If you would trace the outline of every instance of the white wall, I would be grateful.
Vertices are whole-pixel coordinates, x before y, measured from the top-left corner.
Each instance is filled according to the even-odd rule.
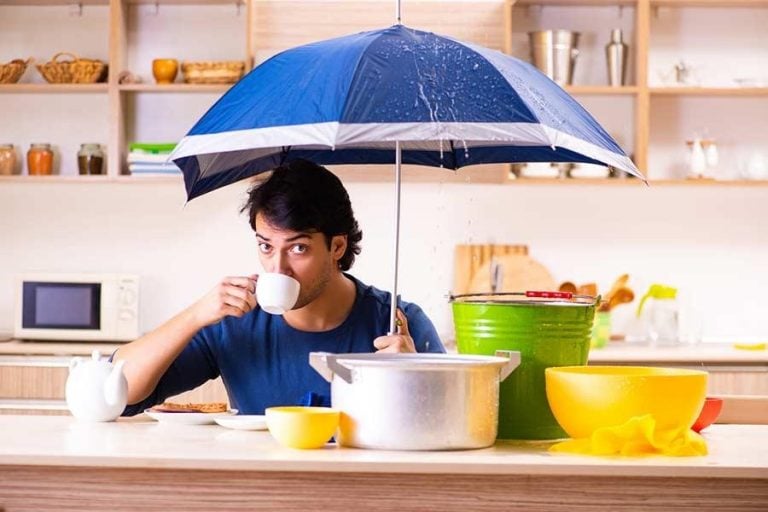
[[[718,187],[562,186],[405,183],[400,281],[403,298],[422,304],[444,338],[452,338],[452,313],[445,297],[453,283],[453,245],[463,243],[526,243],[533,257],[548,267],[557,280],[597,281],[604,290],[620,273],[629,272],[636,292],[642,292],[652,281],[679,285],[684,316],[700,324],[706,341],[768,340],[768,297],[768,206],[765,188]],[[12,275],[20,271],[133,272],[141,275],[141,330],[151,329],[213,286],[224,275],[258,271],[256,247],[245,217],[238,213],[245,196],[245,186],[236,185],[184,204],[183,185],[179,183],[97,184],[75,183],[43,184],[7,182],[0,187],[0,330],[10,330],[12,319]],[[391,281],[392,184],[349,183],[348,188],[364,234],[363,252],[352,272],[362,280],[386,289]],[[616,311],[616,329],[625,327],[633,307],[624,306]]]
[[[549,267],[558,280],[596,281],[605,289],[619,273],[630,272],[636,293],[657,281],[679,285],[689,324],[701,323],[706,339],[768,339],[764,316],[768,283],[768,188],[710,187],[534,186],[528,185],[408,184],[404,196],[401,288],[404,298],[422,304],[445,337],[451,337],[451,311],[444,297],[451,288],[453,246],[462,243],[527,243],[534,257]],[[0,330],[9,330],[12,323],[12,275],[21,271],[119,271],[140,273],[142,280],[141,329],[148,330],[207,290],[224,274],[253,272],[257,265],[255,246],[245,219],[238,214],[245,187],[236,186],[201,198],[184,207],[182,182],[125,184],[10,182],[0,182]],[[764,31],[767,9],[660,9],[652,21],[651,72],[653,81],[680,58],[694,65],[702,82],[724,84],[738,77],[767,80],[764,63],[768,49]],[[739,177],[752,153],[768,151],[764,130],[768,104],[764,97],[736,98],[653,98],[650,164],[652,177],[679,176],[685,153],[683,141],[697,133],[719,139],[723,177]],[[151,58],[172,56],[181,59],[236,58],[244,49],[243,17],[231,6],[131,6],[128,66],[148,81]],[[76,174],[75,155],[80,142],[104,142],[108,119],[105,94],[0,94],[0,143],[15,143],[21,157],[31,142],[54,142],[61,159],[60,174]],[[107,59],[107,7],[85,5],[81,17],[68,5],[44,7],[0,6],[0,61],[32,56],[43,62],[64,48],[87,57]],[[515,22],[514,54],[528,58],[524,31],[539,28],[568,28],[584,32],[575,83],[600,84],[605,78],[603,50],[610,28],[623,27],[628,43],[632,40],[635,9],[610,7],[568,8],[522,8]],[[392,231],[391,185],[355,183],[348,185],[365,235],[364,251],[353,273],[379,287],[389,287]],[[174,140],[183,134],[215,96],[140,94],[127,98],[129,139]],[[632,102],[629,98],[581,97],[582,101],[630,153],[633,149]],[[616,311],[618,330],[626,325],[632,309],[626,305]],[[41,82],[36,70],[29,69],[23,81]],[[38,26],[56,26],[56,30],[30,31]],[[225,41],[211,35],[230,31]],[[749,54],[738,51],[746,44]]]

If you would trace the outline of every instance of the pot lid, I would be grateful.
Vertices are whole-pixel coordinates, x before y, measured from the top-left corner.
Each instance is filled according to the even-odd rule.
[[[396,367],[400,369],[433,369],[437,370],[461,367],[496,365],[503,365],[509,363],[511,358],[520,357],[518,352],[511,352],[510,358],[495,356],[452,354],[400,353],[394,354],[359,353],[332,354],[336,360],[350,366],[358,367],[362,366],[371,367]]]
[[[441,372],[472,369],[481,369],[497,368],[499,372],[499,378],[502,382],[520,363],[520,351],[496,350],[496,356],[453,354],[426,354],[422,353],[404,354],[355,353],[335,354],[324,352],[310,352],[309,357],[309,364],[330,383],[336,375],[348,383],[352,383],[354,373],[362,368],[384,369],[398,372],[407,371],[419,372],[428,371],[436,371]]]
[[[450,297],[450,302],[456,302],[476,304],[481,304],[551,306],[579,306],[584,307],[597,305],[600,301],[600,296],[595,297],[587,295],[578,295],[568,292],[530,291],[525,292],[476,293],[456,295]]]

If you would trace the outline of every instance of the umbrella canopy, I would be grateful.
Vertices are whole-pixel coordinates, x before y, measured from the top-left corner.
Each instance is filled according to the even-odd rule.
[[[302,46],[282,52],[252,70],[217,101],[175,148],[171,158],[183,171],[188,200],[296,159],[308,159],[321,164],[395,164],[395,202],[394,273],[390,319],[391,332],[395,332],[400,213],[400,163],[455,169],[473,164],[528,162],[583,162],[609,165],[643,178],[629,158],[589,113],[556,84],[531,65],[497,51],[398,24],[387,29],[365,32]]]
[[[400,142],[403,163],[456,169],[473,164],[528,162],[583,162],[609,165],[642,178],[633,163],[593,117],[561,88],[531,65],[494,50],[398,25],[386,29],[360,33],[298,47],[279,54],[252,70],[214,105],[179,143],[171,157],[182,170],[189,199],[302,157],[323,164],[350,164],[395,163],[396,142]]]

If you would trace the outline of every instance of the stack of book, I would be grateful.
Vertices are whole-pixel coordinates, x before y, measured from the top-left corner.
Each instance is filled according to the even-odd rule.
[[[127,160],[129,172],[133,176],[157,176],[180,175],[181,171],[173,162],[168,159],[172,151],[176,145],[175,143],[130,143]]]

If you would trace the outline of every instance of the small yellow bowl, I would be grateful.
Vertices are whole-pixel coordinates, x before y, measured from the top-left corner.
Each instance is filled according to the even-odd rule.
[[[321,448],[332,438],[338,427],[340,414],[338,410],[323,407],[282,406],[284,407],[270,407],[265,410],[267,427],[272,436],[283,446],[300,449],[308,449]]]
[[[557,421],[571,438],[589,438],[597,428],[619,426],[634,417],[651,414],[655,420],[658,429],[690,428],[698,416],[705,399],[708,373],[703,371],[670,368],[619,366],[571,366],[567,367],[552,367],[545,370],[546,394],[551,409]]]

